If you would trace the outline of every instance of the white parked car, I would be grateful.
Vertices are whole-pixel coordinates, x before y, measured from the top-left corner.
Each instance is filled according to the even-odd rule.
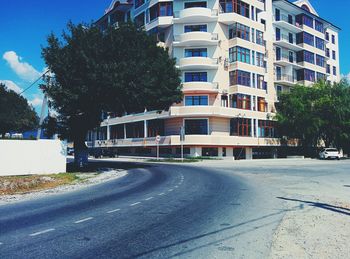
[[[340,152],[335,148],[324,148],[324,150],[323,148],[319,154],[320,159],[338,159],[338,160],[343,157],[342,156]]]

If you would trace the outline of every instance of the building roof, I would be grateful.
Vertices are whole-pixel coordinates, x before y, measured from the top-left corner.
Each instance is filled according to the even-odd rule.
[[[296,4],[296,3],[300,3],[302,1],[298,1],[294,3],[293,3],[287,0],[273,0],[273,2],[283,2],[295,8],[296,8],[303,13],[306,13],[314,18],[324,22],[328,24],[332,27],[336,29],[337,30],[341,30],[341,28],[326,20],[311,12],[304,9]],[[310,5],[311,7],[311,4]]]

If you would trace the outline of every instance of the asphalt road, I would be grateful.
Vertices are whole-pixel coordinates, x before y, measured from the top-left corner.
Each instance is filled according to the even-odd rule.
[[[273,233],[284,215],[282,200],[272,199],[271,189],[255,183],[250,183],[229,169],[210,168],[200,165],[162,165],[158,164],[130,170],[127,176],[75,192],[7,205],[0,207],[0,258],[173,258],[263,258],[268,256]]]

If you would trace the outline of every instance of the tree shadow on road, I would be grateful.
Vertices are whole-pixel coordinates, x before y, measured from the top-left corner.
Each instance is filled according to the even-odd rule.
[[[191,237],[166,245],[162,246],[134,255],[129,258],[148,256],[151,254],[160,250],[169,248],[188,243],[188,242],[195,241],[199,239],[214,235],[246,225],[250,224],[271,218],[272,218],[288,211],[293,210],[297,208],[292,208],[294,209],[280,210],[277,212],[253,219],[231,226],[222,228],[214,231]],[[195,247],[175,254],[168,257],[170,258],[174,257],[183,256],[183,255],[205,247],[219,243],[250,232],[271,225],[278,223],[280,220],[273,219],[273,221],[267,223],[261,224],[258,226],[253,226],[247,230],[241,231],[223,238],[217,240],[213,237],[214,241],[205,243],[201,245]]]
[[[328,210],[342,214],[350,216],[350,209],[325,203],[316,202],[303,200],[289,198],[281,197],[276,197],[279,199],[283,199],[281,200],[300,202],[305,203],[311,206],[319,208]]]

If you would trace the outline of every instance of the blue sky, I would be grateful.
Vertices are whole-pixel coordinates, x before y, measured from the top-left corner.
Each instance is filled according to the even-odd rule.
[[[112,0],[31,0],[0,0],[0,7],[1,12],[0,19],[0,81],[4,82],[10,87],[18,91],[25,88],[43,72],[45,68],[45,64],[41,57],[41,46],[46,44],[46,36],[52,31],[57,34],[61,33],[70,19],[75,23],[84,21],[88,22],[96,19],[100,17]],[[333,0],[331,5],[329,0],[310,0],[311,3],[321,16],[327,20],[342,28],[340,35],[341,73],[347,76],[350,72],[350,30],[349,17],[350,1],[346,0]],[[33,87],[24,94],[37,110],[40,108],[42,97],[37,87]]]

